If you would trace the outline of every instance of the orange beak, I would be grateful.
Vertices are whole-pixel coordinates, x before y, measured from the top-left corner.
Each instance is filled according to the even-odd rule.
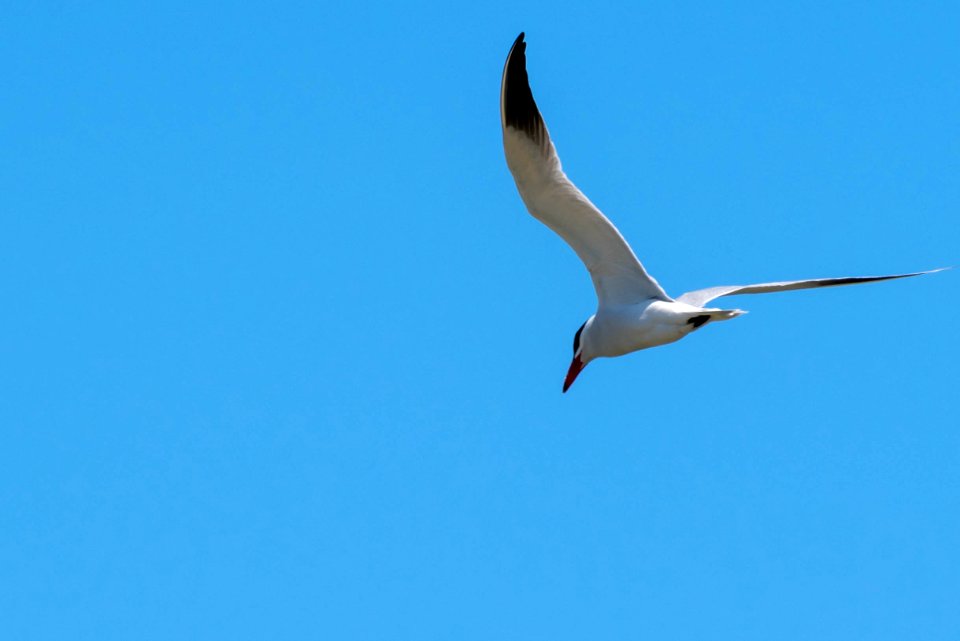
[[[585,365],[581,360],[579,354],[573,358],[563,386],[563,393],[566,393],[581,371],[584,369]]]

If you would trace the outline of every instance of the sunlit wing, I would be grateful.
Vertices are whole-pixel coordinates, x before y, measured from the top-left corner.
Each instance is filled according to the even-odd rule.
[[[618,230],[565,175],[546,126],[534,100],[529,84],[526,68],[524,33],[520,33],[506,60],[502,79],[501,110],[504,145],[507,163],[514,177],[520,194],[530,213],[563,238],[575,251],[590,272],[601,306],[630,304],[649,299],[671,300],[657,282],[648,274]]]
[[[941,268],[920,272],[879,276],[830,278],[776,282],[747,285],[719,286],[687,292],[678,297],[677,301],[701,307],[713,300],[720,297],[744,294],[753,294],[770,293],[804,289],[850,285],[889,280],[911,277],[942,271],[947,268]]]

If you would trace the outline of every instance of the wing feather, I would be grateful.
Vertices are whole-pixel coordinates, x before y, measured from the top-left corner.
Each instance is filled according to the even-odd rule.
[[[942,271],[948,268],[940,268],[932,270],[910,273],[891,275],[859,277],[844,277],[775,282],[747,285],[720,286],[687,292],[678,297],[677,301],[701,307],[718,297],[745,294],[757,294],[815,288],[849,285],[897,279],[917,276]]]
[[[565,175],[544,121],[538,109],[529,86],[526,66],[524,34],[520,33],[505,62],[501,90],[501,111],[505,156],[520,194],[529,212],[563,238],[575,251],[590,272],[601,306],[630,304],[649,299],[672,300],[646,271],[618,230]]]

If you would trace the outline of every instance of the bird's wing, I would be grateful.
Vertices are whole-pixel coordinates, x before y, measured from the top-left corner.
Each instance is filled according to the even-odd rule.
[[[719,286],[687,292],[678,297],[677,301],[700,307],[719,297],[743,294],[753,294],[768,293],[804,289],[858,284],[917,276],[941,271],[948,268],[941,268],[932,270],[904,274],[877,276],[829,278],[805,280],[776,282],[747,285]]]
[[[601,306],[628,304],[650,299],[671,300],[657,282],[649,276],[625,240],[616,228],[563,173],[560,162],[530,90],[526,68],[524,33],[520,33],[506,59],[501,86],[501,111],[505,156],[521,196],[531,214],[561,236],[576,252],[590,272]]]

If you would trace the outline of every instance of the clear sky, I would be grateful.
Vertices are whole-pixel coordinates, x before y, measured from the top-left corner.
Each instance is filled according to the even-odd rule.
[[[517,33],[526,30],[531,84],[570,177],[612,218],[668,293],[742,282],[921,270],[960,263],[960,57],[957,3],[782,3],[490,2],[320,3],[14,3],[0,21],[0,296],[0,639],[390,639],[953,640],[960,637],[960,535],[959,272],[851,288],[725,299],[751,313],[669,346],[590,364],[567,396],[560,393],[575,331],[596,306],[590,279],[572,251],[524,211],[502,156],[498,103],[501,66]]]

